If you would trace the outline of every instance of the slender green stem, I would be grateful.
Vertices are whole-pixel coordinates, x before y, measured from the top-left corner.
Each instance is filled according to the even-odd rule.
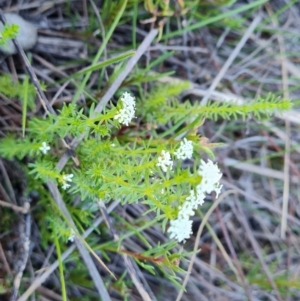
[[[58,236],[56,234],[54,237],[54,241],[55,243],[58,260],[61,284],[62,295],[63,301],[67,301],[66,287],[65,284],[63,268],[63,262],[62,264],[61,254],[60,245],[58,240]]]
[[[119,21],[121,17],[122,16],[127,4],[127,0],[125,0],[113,23],[111,27],[107,33],[104,40],[95,57],[92,63],[91,67],[95,66],[98,62],[106,46],[112,35],[112,34],[119,23]],[[75,103],[79,98],[85,88],[86,84],[90,77],[92,73],[92,71],[90,71],[86,73],[86,74],[74,96],[72,103]]]
[[[205,26],[216,22],[242,12],[247,11],[251,9],[261,5],[268,1],[269,0],[257,0],[259,1],[250,2],[252,3],[237,8],[237,9],[232,10],[228,10],[228,11],[224,13],[197,23],[195,23],[182,29],[175,31],[173,31],[168,34],[164,35],[161,39],[161,40],[165,40],[175,36],[181,35],[185,32],[189,32],[193,30],[198,29]]]

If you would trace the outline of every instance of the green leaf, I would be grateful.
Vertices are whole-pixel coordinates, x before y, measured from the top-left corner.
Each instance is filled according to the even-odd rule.
[[[126,59],[129,58],[135,54],[135,51],[131,51],[124,53],[117,56],[109,59],[103,62],[98,63],[90,66],[76,73],[75,74],[74,76],[80,75],[100,69],[112,64],[117,63]]]

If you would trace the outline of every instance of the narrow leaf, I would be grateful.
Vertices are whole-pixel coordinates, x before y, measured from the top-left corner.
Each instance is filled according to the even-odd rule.
[[[78,75],[84,74],[90,72],[100,69],[112,64],[117,63],[130,57],[134,55],[135,53],[135,51],[128,51],[130,52],[123,53],[115,57],[109,59],[105,61],[98,63],[94,65],[93,64],[90,66],[76,73],[75,76]]]

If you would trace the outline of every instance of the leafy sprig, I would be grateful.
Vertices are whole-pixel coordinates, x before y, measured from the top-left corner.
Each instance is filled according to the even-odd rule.
[[[3,29],[0,33],[0,45],[2,46],[6,46],[7,42],[12,39],[16,38],[17,35],[19,31],[19,26],[16,24],[5,24],[4,28]]]

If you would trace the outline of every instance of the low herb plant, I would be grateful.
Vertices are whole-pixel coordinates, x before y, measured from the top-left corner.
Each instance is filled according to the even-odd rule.
[[[133,86],[119,91],[115,97],[101,113],[95,111],[95,103],[83,108],[76,104],[64,104],[56,115],[47,114],[45,118],[34,117],[28,121],[25,133],[26,110],[23,108],[23,137],[16,135],[8,135],[0,140],[0,155],[5,158],[19,160],[27,174],[28,184],[28,193],[33,190],[38,191],[40,196],[40,207],[47,209],[42,213],[37,208],[40,226],[42,244],[45,248],[50,241],[59,249],[59,243],[66,248],[66,241],[73,242],[75,236],[80,234],[92,224],[96,205],[101,202],[108,203],[113,200],[119,200],[124,205],[135,203],[143,204],[143,208],[147,208],[143,215],[144,220],[138,227],[134,227],[117,215],[113,215],[115,222],[122,225],[120,233],[121,240],[133,234],[149,249],[141,254],[127,252],[143,267],[154,273],[153,266],[144,263],[150,262],[162,271],[173,283],[178,285],[175,272],[180,270],[177,263],[187,255],[176,251],[176,246],[186,242],[192,234],[192,217],[203,205],[207,195],[213,193],[216,198],[223,192],[220,182],[222,175],[220,168],[214,157],[213,149],[223,145],[207,143],[208,139],[199,135],[199,129],[207,119],[244,119],[253,116],[258,119],[266,118],[275,112],[289,110],[291,106],[290,101],[269,96],[265,98],[258,98],[244,105],[229,103],[210,102],[205,105],[187,100],[181,101],[179,96],[190,84],[184,83],[174,85],[155,84],[147,93]],[[33,109],[34,89],[28,82],[28,77],[21,83],[14,83],[7,75],[0,77],[0,92],[11,98],[23,99],[24,106]],[[62,213],[58,210],[44,186],[47,181],[53,181],[60,187],[63,198],[78,229],[72,228]],[[166,242],[156,241],[154,245],[143,236],[143,230],[158,223],[169,238]],[[90,242],[95,250],[101,251],[104,257],[108,259],[107,251],[118,252],[119,246],[113,242],[104,242],[99,246],[94,242]],[[1,44],[14,37],[18,30],[14,26],[3,29]],[[56,168],[56,164],[65,152],[73,158],[61,171]],[[75,150],[67,148],[65,142],[76,138],[81,141]],[[100,236],[105,236],[104,230],[95,229]],[[154,77],[149,76],[145,81],[151,81]],[[79,198],[81,202],[75,202]]]
[[[141,203],[148,209],[143,214],[151,216],[152,224],[160,224],[162,231],[167,233],[170,240],[162,245],[158,240],[156,247],[147,242],[152,258],[160,258],[164,254],[164,261],[159,263],[159,268],[169,267],[173,270],[178,270],[176,263],[184,254],[171,254],[171,249],[179,243],[184,243],[192,233],[192,217],[197,209],[203,205],[206,195],[214,192],[217,198],[222,191],[220,181],[222,174],[213,154],[213,148],[220,145],[207,143],[207,139],[199,136],[198,130],[206,119],[218,119],[247,118],[252,114],[257,118],[264,118],[276,111],[288,110],[292,104],[287,100],[277,99],[271,96],[266,99],[259,98],[245,105],[210,103],[203,106],[187,101],[179,101],[178,97],[187,87],[186,83],[175,85],[155,85],[149,93],[137,96],[129,90],[119,91],[119,95],[100,113],[96,113],[93,105],[88,108],[81,108],[75,104],[64,104],[57,115],[48,115],[44,118],[33,118],[29,120],[25,137],[21,138],[16,135],[10,135],[0,140],[0,155],[9,159],[18,159],[27,171],[31,189],[43,190],[43,184],[50,180],[56,182],[60,188],[66,203],[71,209],[75,196],[80,197],[82,204],[70,210],[80,232],[92,223],[92,207],[100,201],[107,203],[113,200],[120,200],[122,204]],[[58,217],[51,213],[46,219],[54,235],[60,237],[61,242],[72,241],[76,232],[65,221],[63,216]],[[65,151],[63,141],[72,138],[83,138],[73,155],[77,164],[70,160],[62,171],[57,171],[56,164]],[[142,235],[135,229],[130,235]],[[135,258],[141,265],[146,266],[139,259]],[[45,225],[42,232],[48,230]]]

